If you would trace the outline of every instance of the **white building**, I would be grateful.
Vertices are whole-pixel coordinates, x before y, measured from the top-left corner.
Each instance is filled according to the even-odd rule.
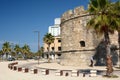
[[[54,36],[59,36],[60,34],[60,25],[61,21],[60,18],[56,18],[54,21],[54,25],[53,26],[49,26],[48,34],[49,33],[50,33]]]

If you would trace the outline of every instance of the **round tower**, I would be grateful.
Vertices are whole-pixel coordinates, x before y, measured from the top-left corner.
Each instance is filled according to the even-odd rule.
[[[61,45],[62,49],[61,64],[64,65],[74,65],[78,66],[78,65],[80,66],[85,65],[89,65],[90,63],[90,57],[95,53],[94,50],[96,46],[98,41],[97,40],[97,39],[93,30],[89,30],[89,32],[86,28],[86,25],[88,21],[91,17],[86,12],[83,7],[78,7],[73,10],[70,10],[64,13],[61,18],[61,37],[62,41]]]
[[[61,36],[62,44],[61,42],[62,51],[61,60],[60,64],[65,65],[81,66],[86,65],[86,66],[90,65],[90,61],[91,55],[92,57],[95,53],[95,50],[97,46],[98,46],[100,42],[103,38],[103,36],[98,39],[98,37],[94,31],[95,30],[87,30],[86,26],[88,21],[92,18],[91,17],[82,6],[80,7],[78,7],[73,10],[70,10],[64,13],[61,18],[61,26],[60,24],[61,30]],[[113,43],[117,45],[118,45],[117,38],[117,32],[115,35],[111,35],[110,38],[112,40],[111,42],[113,45]]]

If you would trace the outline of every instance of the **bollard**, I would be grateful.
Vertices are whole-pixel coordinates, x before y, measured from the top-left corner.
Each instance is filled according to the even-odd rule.
[[[48,75],[49,74],[49,70],[47,69],[46,71],[46,75]]]
[[[79,76],[79,71],[75,70],[72,70],[72,74],[70,75],[75,76],[77,76],[75,77]]]
[[[42,72],[42,74],[47,75],[49,74],[49,69],[43,69]]]
[[[63,75],[63,71],[62,70],[58,70],[55,72],[57,76],[62,76]]]
[[[10,65],[10,69],[12,70],[13,69],[13,65]]]
[[[34,69],[34,74],[37,74],[38,70],[36,69]]]
[[[28,72],[28,68],[25,68],[25,71],[23,72],[27,73]]]
[[[13,70],[17,70],[17,66],[12,67],[15,69]]]
[[[70,74],[66,73],[65,76],[68,76]]]
[[[18,67],[18,72],[22,71],[22,67]]]
[[[83,77],[85,77],[85,73],[83,73]]]

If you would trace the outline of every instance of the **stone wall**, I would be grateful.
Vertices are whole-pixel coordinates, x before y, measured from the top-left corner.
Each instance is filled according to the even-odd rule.
[[[73,10],[70,10],[64,13],[61,18],[61,34],[62,44],[61,42],[62,52],[63,52],[61,58],[62,58],[61,60],[61,64],[64,65],[75,65],[73,66],[89,65],[90,63],[90,57],[95,53],[94,49],[98,46],[99,42],[103,39],[103,36],[99,37],[98,37],[94,31],[95,30],[87,30],[86,27],[87,22],[89,21],[91,17],[88,14],[84,9],[82,6],[80,7],[78,7]],[[114,44],[119,44],[115,41],[117,40],[117,32],[115,35],[111,35],[110,37],[112,41],[110,41]]]

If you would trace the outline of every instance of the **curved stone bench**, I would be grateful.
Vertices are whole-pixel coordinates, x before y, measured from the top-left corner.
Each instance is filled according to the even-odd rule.
[[[63,70],[56,70],[55,73],[56,76],[62,76],[63,74]]]
[[[71,76],[71,70],[63,70],[63,75],[66,76]]]
[[[9,64],[8,65],[8,69],[9,67],[12,71],[12,69],[15,70],[17,69],[17,65],[15,68],[14,66],[18,64],[18,62],[14,62]]]
[[[10,69],[12,70],[13,69],[13,65],[10,65]]]
[[[24,73],[28,73],[29,71],[29,69],[27,68],[22,68],[22,70]]]
[[[72,70],[71,76],[75,77],[79,76],[79,71],[77,70]]]
[[[38,69],[31,69],[31,71],[30,69],[31,73],[36,74],[38,73]]]
[[[88,76],[92,77],[96,77],[97,75],[97,70],[90,70],[90,75]]]
[[[50,75],[48,74],[52,73],[51,71],[52,69],[54,74],[55,73],[54,75],[57,76],[67,76],[65,77],[70,76],[75,77],[79,76],[80,73],[79,70],[67,70],[61,69],[63,70],[59,69],[54,69],[44,68],[40,68],[40,70],[41,74],[44,75]],[[9,68],[15,71],[17,70],[19,72],[29,73],[28,72],[30,73],[37,74],[39,71],[38,69],[35,69],[35,67],[29,67],[31,68],[18,66],[15,64],[18,64],[18,62],[16,62],[8,64],[8,68]],[[97,73],[95,71],[91,71],[91,73]],[[97,76],[94,74],[95,75],[91,74],[90,74],[90,76]]]
[[[8,63],[8,68],[15,71],[17,70],[19,72],[23,71],[24,73],[28,73],[30,71],[35,74],[39,73],[38,72],[38,69],[31,69],[31,70],[28,68],[17,66],[15,66],[19,63],[18,62],[14,62],[9,64]],[[48,75],[48,70],[47,73]]]
[[[49,69],[42,69],[41,73],[42,71],[42,74],[47,75],[49,74]]]

